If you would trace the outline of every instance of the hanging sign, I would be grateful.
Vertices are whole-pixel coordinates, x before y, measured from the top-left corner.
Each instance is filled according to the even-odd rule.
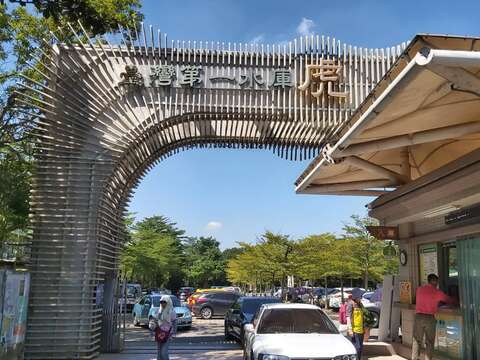
[[[371,236],[372,236],[380,240],[398,240],[399,238],[398,227],[392,226],[368,226],[366,227]]]

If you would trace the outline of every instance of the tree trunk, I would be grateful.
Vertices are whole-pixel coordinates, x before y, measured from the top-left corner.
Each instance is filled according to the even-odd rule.
[[[367,290],[368,288],[368,284],[369,278],[368,271],[365,271],[364,278],[364,289]]]

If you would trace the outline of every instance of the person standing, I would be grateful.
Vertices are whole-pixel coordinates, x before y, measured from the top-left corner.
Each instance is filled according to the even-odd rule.
[[[362,292],[360,289],[356,288],[352,292],[352,302],[347,305],[347,317],[348,333],[355,348],[357,353],[357,359],[361,359],[363,349],[364,331],[364,327],[365,323],[364,318],[364,311],[363,306],[361,302]]]
[[[438,310],[438,306],[440,302],[448,304],[452,304],[456,303],[456,300],[450,297],[436,287],[438,287],[438,276],[434,274],[430,274],[427,278],[428,284],[417,288],[416,295],[416,311],[414,323],[413,341],[412,348],[412,360],[419,360],[421,345],[425,336],[426,352],[425,360],[432,360],[436,333],[436,322],[435,315]]]
[[[158,327],[156,331],[162,332],[167,338],[161,341],[157,341],[157,347],[158,351],[157,360],[169,360],[169,345],[171,338],[175,333],[176,321],[176,315],[170,295],[163,295],[160,300],[160,306],[159,311],[157,316],[158,320]]]

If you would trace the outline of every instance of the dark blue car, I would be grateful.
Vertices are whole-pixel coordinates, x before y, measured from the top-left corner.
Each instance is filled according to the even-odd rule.
[[[280,303],[281,299],[277,297],[240,297],[231,307],[227,312],[225,316],[225,338],[228,340],[235,338],[241,342],[243,342],[244,334],[244,325],[251,322],[255,314],[263,304]]]

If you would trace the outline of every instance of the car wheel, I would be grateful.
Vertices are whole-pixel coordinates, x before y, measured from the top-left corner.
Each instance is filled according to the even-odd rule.
[[[379,326],[380,315],[376,312],[372,311],[369,312],[371,313],[374,320],[373,327],[374,328],[378,328]]]
[[[200,311],[200,315],[202,319],[207,320],[211,319],[213,315],[213,312],[211,308],[209,307],[205,307]]]
[[[136,313],[134,313],[133,318],[133,325],[135,326],[139,326],[140,324],[140,323],[137,317]]]
[[[226,341],[232,340],[233,339],[231,334],[230,334],[228,330],[228,325],[226,321],[224,324],[224,336]]]

